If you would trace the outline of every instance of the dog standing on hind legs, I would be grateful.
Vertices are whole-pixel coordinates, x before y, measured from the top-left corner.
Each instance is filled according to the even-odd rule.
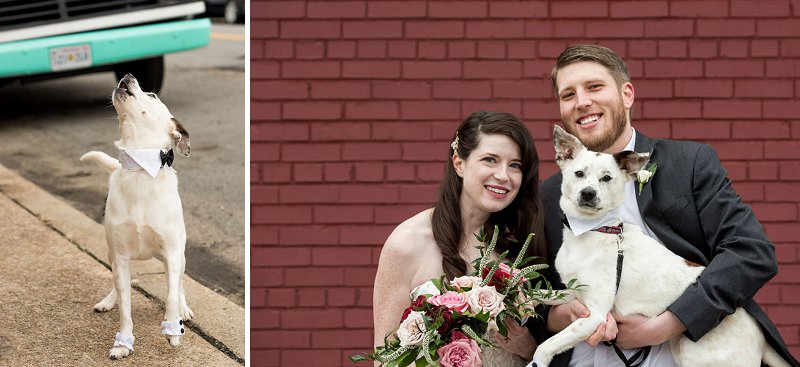
[[[155,94],[143,92],[135,78],[129,74],[121,79],[111,96],[113,105],[118,115],[121,138],[113,144],[120,150],[119,160],[97,151],[88,152],[81,157],[81,161],[93,161],[110,173],[109,191],[106,203],[104,223],[114,281],[113,287],[107,296],[93,307],[98,312],[110,311],[119,300],[120,328],[116,334],[109,358],[118,359],[126,357],[133,351],[134,339],[131,312],[131,289],[130,260],[148,260],[158,253],[163,258],[168,285],[164,320],[160,325],[171,346],[178,346],[185,331],[183,321],[192,319],[193,315],[186,302],[182,281],[185,268],[185,251],[186,233],[176,171],[171,168],[175,149],[180,154],[188,157],[190,153],[189,134],[179,121],[175,119]]]
[[[555,259],[555,266],[562,279],[575,279],[587,288],[575,296],[591,311],[589,317],[578,319],[537,347],[530,366],[544,367],[549,365],[554,356],[573,347],[593,334],[610,311],[623,316],[639,314],[652,318],[664,312],[700,275],[706,267],[689,263],[643,232],[641,228],[629,223],[622,223],[613,212],[623,204],[625,198],[624,187],[649,160],[649,155],[625,151],[613,155],[588,151],[578,139],[556,125],[554,133],[556,161],[562,172],[560,207],[565,214],[574,218],[602,221],[601,227],[576,234],[568,227],[563,228],[563,242]],[[755,319],[742,308],[738,308],[695,343],[682,334],[672,337],[669,341],[669,347],[676,363],[682,367],[727,366],[758,367],[762,361],[772,367],[790,366],[766,341],[763,333]]]

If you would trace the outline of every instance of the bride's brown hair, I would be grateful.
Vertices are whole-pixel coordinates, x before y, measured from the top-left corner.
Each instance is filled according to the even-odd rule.
[[[543,212],[538,190],[538,157],[529,131],[521,121],[511,114],[487,111],[479,111],[472,114],[463,121],[457,130],[450,148],[444,175],[438,194],[432,217],[432,227],[434,238],[443,256],[442,265],[446,276],[450,279],[467,274],[468,264],[459,254],[463,233],[460,200],[463,184],[462,178],[457,175],[453,166],[452,157],[454,153],[466,161],[472,151],[478,146],[481,134],[495,134],[507,136],[519,146],[522,162],[522,183],[514,200],[503,210],[491,214],[484,226],[484,232],[490,237],[495,225],[499,226],[501,233],[498,240],[496,251],[500,253],[509,250],[509,256],[516,256],[529,233],[533,232],[535,235],[526,255],[543,257],[546,255],[543,228]]]

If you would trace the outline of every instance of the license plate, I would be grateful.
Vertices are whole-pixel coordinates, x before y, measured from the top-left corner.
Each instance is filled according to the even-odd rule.
[[[91,50],[91,46],[87,44],[84,45],[80,45],[54,48],[50,49],[50,61],[52,71],[57,71],[82,68],[92,66]]]

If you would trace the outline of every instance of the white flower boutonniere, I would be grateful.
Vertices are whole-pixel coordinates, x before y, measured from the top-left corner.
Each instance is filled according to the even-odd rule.
[[[636,180],[639,184],[639,195],[641,195],[642,190],[645,184],[649,182],[655,174],[657,169],[657,163],[652,163],[645,169],[640,170],[637,174]]]

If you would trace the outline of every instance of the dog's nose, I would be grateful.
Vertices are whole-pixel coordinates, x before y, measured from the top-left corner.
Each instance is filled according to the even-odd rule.
[[[133,82],[136,82],[136,79],[132,74],[128,73],[120,80],[119,84],[129,84]]]
[[[590,188],[586,188],[580,191],[580,196],[582,201],[589,201],[593,200],[596,196],[596,192],[594,189]]]

